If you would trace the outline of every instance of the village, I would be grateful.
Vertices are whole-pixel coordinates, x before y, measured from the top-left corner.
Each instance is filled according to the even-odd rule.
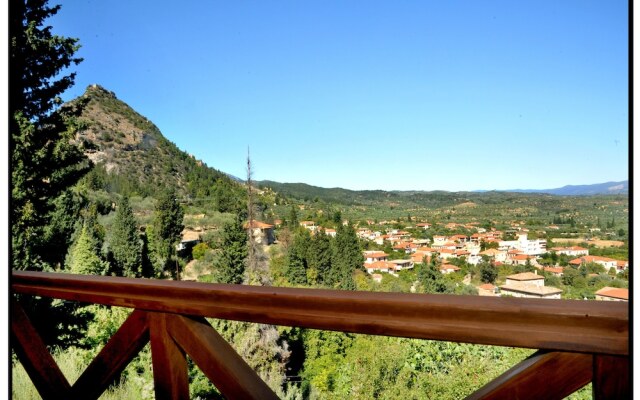
[[[529,239],[529,230],[515,223],[508,233],[493,228],[485,229],[474,223],[468,224],[449,223],[443,226],[450,231],[460,227],[472,234],[436,235],[415,235],[416,232],[428,232],[434,226],[427,222],[419,222],[402,229],[393,228],[376,230],[369,227],[357,227],[356,232],[360,239],[380,249],[363,250],[364,269],[374,281],[380,282],[385,274],[396,278],[401,270],[411,270],[418,264],[435,262],[442,275],[461,274],[460,264],[477,265],[484,261],[497,268],[504,266],[529,266],[533,272],[522,272],[506,276],[503,284],[483,283],[476,286],[479,296],[505,296],[531,298],[560,299],[563,290],[553,286],[545,285],[545,274],[563,278],[565,268],[577,268],[589,264],[601,265],[605,273],[614,276],[629,269],[629,261],[591,255],[588,248],[577,246],[555,246],[547,249],[547,239]],[[275,230],[282,221],[277,220],[272,224],[256,221],[251,224],[254,236],[264,245],[270,245],[276,242]],[[595,293],[595,300],[628,301],[628,289],[604,286]],[[337,230],[320,226],[313,221],[299,221],[300,226],[314,234],[320,231],[334,238]],[[559,262],[552,264],[541,260],[544,254],[554,254],[568,260],[568,265],[562,267]],[[391,255],[381,249],[385,247],[393,249],[396,258],[390,259]],[[504,241],[505,233],[512,239]],[[380,229],[385,223],[374,225]],[[588,277],[599,275],[591,272]],[[469,278],[465,277],[464,281],[468,284]],[[245,223],[245,229],[249,229],[249,225]],[[373,226],[373,221],[367,221]]]

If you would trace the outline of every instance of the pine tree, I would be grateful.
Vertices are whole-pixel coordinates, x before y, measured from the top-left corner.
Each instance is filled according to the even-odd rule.
[[[110,251],[113,258],[112,272],[118,276],[138,277],[142,276],[141,266],[142,262],[142,245],[138,233],[138,227],[130,205],[128,197],[124,195],[117,207],[113,225],[111,229],[109,241],[110,245]]]
[[[50,221],[55,199],[67,188],[76,183],[89,169],[89,164],[80,150],[70,143],[78,127],[73,118],[79,110],[68,107],[57,109],[62,102],[59,96],[74,83],[75,74],[60,76],[63,69],[79,63],[82,59],[73,57],[79,47],[77,39],[61,37],[52,34],[50,26],[44,26],[45,20],[58,12],[61,6],[47,7],[47,0],[24,0],[11,2],[9,21],[10,44],[9,91],[10,101],[9,118],[10,122],[9,149],[11,168],[11,205],[10,212],[12,269],[46,269],[46,248],[44,228]]]
[[[247,249],[247,234],[243,227],[242,218],[240,215],[236,215],[234,221],[225,225],[222,232],[221,254],[215,263],[215,271],[216,281],[223,283],[229,283],[238,284],[242,283],[245,269],[245,265],[248,252]]]

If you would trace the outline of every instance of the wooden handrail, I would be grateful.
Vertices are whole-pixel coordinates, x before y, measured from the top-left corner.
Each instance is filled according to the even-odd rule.
[[[156,399],[188,399],[187,353],[226,398],[276,399],[276,395],[203,317],[207,317],[369,334],[542,349],[470,395],[468,399],[519,398],[524,399],[563,398],[592,380],[594,399],[629,398],[629,326],[628,303],[506,298],[490,298],[466,296],[360,292],[213,284],[35,272],[15,272],[11,280],[11,292],[131,308],[135,310],[73,385],[69,385],[18,302],[12,300],[12,337],[15,351],[41,395],[46,399],[71,398],[97,399],[146,343],[151,343]]]
[[[14,293],[29,294],[151,311],[263,323],[378,335],[428,339],[619,356],[629,356],[629,303],[562,300],[507,298],[495,298],[472,296],[361,292],[198,283],[36,272],[16,272],[12,273],[11,287]]]

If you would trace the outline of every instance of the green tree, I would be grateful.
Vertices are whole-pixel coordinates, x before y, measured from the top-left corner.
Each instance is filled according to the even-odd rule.
[[[495,266],[491,265],[487,263],[482,263],[480,267],[480,269],[481,281],[485,283],[494,283],[498,275],[498,272]]]
[[[153,222],[149,233],[150,239],[150,247],[154,256],[154,266],[156,270],[156,274],[160,275],[165,272],[173,272],[173,261],[178,262],[175,259],[175,246],[179,242],[184,225],[183,226],[184,212],[181,206],[178,202],[175,191],[171,188],[161,193],[156,202]]]
[[[127,196],[124,196],[117,206],[113,225],[109,236],[110,252],[113,258],[112,273],[118,276],[138,277],[142,276],[142,244],[138,232],[138,225],[135,218]]]
[[[341,224],[342,222],[342,215],[340,210],[336,210],[333,214],[332,217],[332,221],[336,224]]]
[[[236,215],[235,219],[230,223],[225,224],[222,232],[221,251],[219,258],[215,261],[215,271],[216,281],[223,283],[229,283],[238,284],[242,283],[245,269],[245,264],[248,252],[247,245],[247,235],[243,225],[242,216]]]
[[[102,234],[96,216],[95,209],[88,211],[81,226],[80,231],[70,249],[65,264],[66,269],[71,273],[82,274],[100,275],[106,273],[109,268],[109,264],[104,259],[101,252],[102,244]]]
[[[11,264],[13,269],[43,269],[47,267],[44,228],[50,222],[55,200],[63,191],[77,182],[89,170],[89,164],[80,150],[70,142],[79,126],[73,120],[79,109],[58,108],[62,101],[59,96],[74,83],[75,73],[61,74],[65,68],[78,64],[82,59],[73,57],[79,47],[77,39],[52,35],[52,26],[45,26],[45,20],[57,13],[61,6],[47,7],[47,0],[12,1],[9,19],[10,49],[9,62],[9,105],[9,149],[11,168],[11,206],[10,211],[11,241]]]
[[[46,264],[58,269],[62,268],[70,246],[73,241],[75,232],[80,230],[79,227],[82,223],[81,212],[82,208],[87,206],[85,198],[72,190],[68,189],[54,200],[54,206],[49,223],[45,226],[41,253],[42,259]]]
[[[332,254],[331,271],[329,275],[328,284],[343,290],[355,290],[355,283],[353,279],[353,273],[358,269],[363,269],[364,257],[354,227],[350,224],[346,226],[340,225],[337,227]]]
[[[332,262],[331,257],[332,256],[331,249],[331,238],[322,229],[313,236],[308,252],[308,267],[316,272],[316,283],[322,285],[326,284],[330,280],[329,276],[331,269]]]
[[[423,293],[449,293],[450,291],[444,279],[442,274],[439,270],[436,262],[427,263],[418,264],[417,273],[417,277],[422,286]],[[432,256],[432,260],[435,261],[436,257]]]
[[[290,246],[287,257],[287,268],[285,274],[287,279],[291,284],[298,285],[307,285],[307,272],[306,249],[306,243],[303,243],[302,235],[297,235],[292,246]]]
[[[296,229],[297,226],[298,228],[298,223],[299,223],[295,205],[292,204],[290,210],[289,219],[288,223],[289,222],[291,229]]]
[[[198,260],[202,259],[209,248],[209,247],[206,242],[202,242],[195,245],[192,250],[192,255],[193,259]]]

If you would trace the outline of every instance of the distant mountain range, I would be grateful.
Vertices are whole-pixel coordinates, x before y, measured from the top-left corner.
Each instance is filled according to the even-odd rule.
[[[543,193],[556,195],[575,196],[583,196],[605,194],[628,194],[628,180],[615,182],[612,181],[603,183],[586,185],[567,185],[560,188],[536,190],[537,189],[523,189],[507,190],[504,192],[535,193]]]

